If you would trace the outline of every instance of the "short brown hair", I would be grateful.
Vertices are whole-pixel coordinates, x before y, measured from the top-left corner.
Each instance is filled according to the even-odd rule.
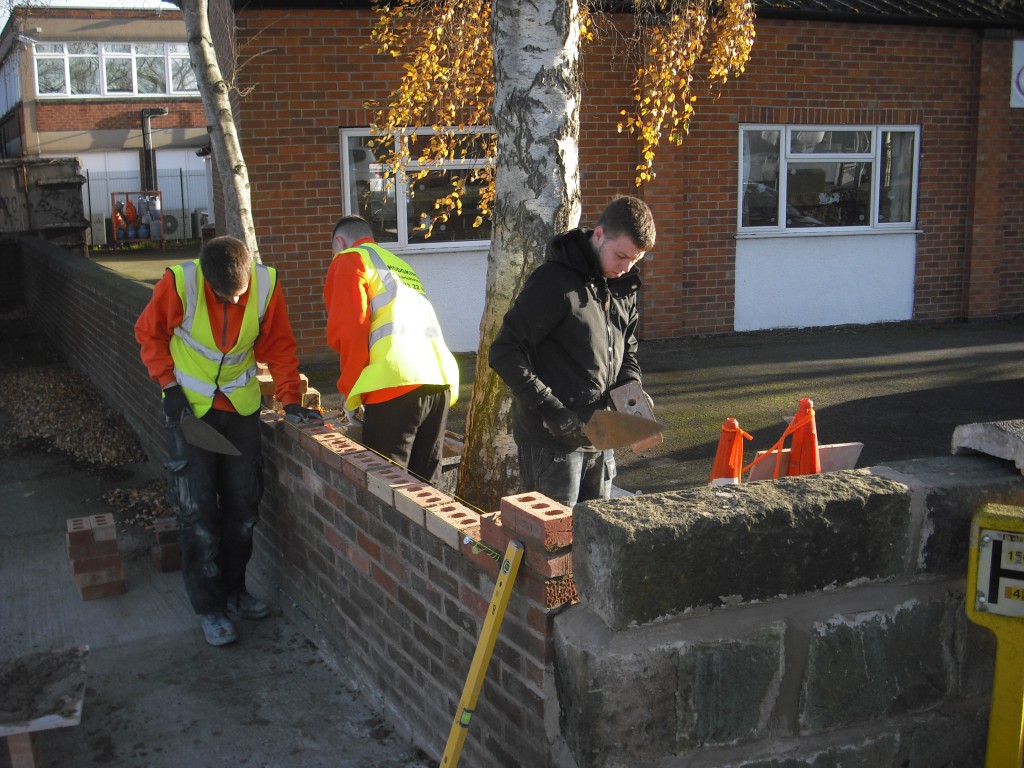
[[[595,226],[601,226],[609,237],[616,237],[623,234],[628,235],[631,241],[642,251],[647,251],[653,248],[656,240],[656,231],[652,213],[646,203],[638,198],[629,196],[620,196],[610,202],[600,216]]]
[[[204,278],[215,292],[225,296],[233,296],[242,293],[247,286],[251,275],[252,261],[249,251],[243,242],[231,236],[222,236],[211,239],[201,246],[199,257],[200,264]]]

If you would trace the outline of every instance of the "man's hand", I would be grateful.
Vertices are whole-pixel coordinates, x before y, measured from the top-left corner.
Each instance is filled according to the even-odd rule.
[[[284,406],[285,418],[291,422],[296,424],[305,423],[323,422],[323,418],[321,413],[314,409],[303,407],[298,404],[293,403]]]
[[[563,407],[544,415],[543,419],[543,423],[548,432],[557,438],[562,438],[580,434],[582,430],[583,424],[573,411]]]
[[[163,390],[163,397],[162,406],[165,416],[171,421],[175,423],[180,422],[183,414],[192,412],[186,396],[181,386],[176,383]]]

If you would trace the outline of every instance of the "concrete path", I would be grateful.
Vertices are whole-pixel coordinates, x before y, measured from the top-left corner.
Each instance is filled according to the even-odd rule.
[[[65,539],[67,519],[112,511],[100,497],[107,491],[150,479],[133,468],[101,474],[85,470],[57,454],[24,452],[0,458],[0,658],[10,658],[36,651],[88,646],[85,696],[80,725],[37,733],[41,765],[50,768],[328,768],[425,768],[434,763],[401,739],[363,703],[344,671],[334,667],[278,612],[261,622],[239,622],[240,642],[218,649],[206,645],[182,587],[180,572],[160,573],[148,556],[149,542],[139,533],[118,531],[119,550],[128,568],[128,593],[89,601],[81,600],[70,571]],[[0,768],[10,768],[6,746],[0,742]],[[447,734],[438,734],[442,749]]]

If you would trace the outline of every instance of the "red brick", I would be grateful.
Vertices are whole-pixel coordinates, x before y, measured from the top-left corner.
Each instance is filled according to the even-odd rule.
[[[572,544],[572,511],[567,507],[539,493],[523,493],[518,495],[503,497],[500,506],[503,526],[517,535],[539,544],[546,549],[555,549]]]
[[[155,541],[157,545],[172,543],[176,543],[180,541],[180,528],[176,519],[172,517],[157,518],[154,523],[154,533]]]
[[[425,483],[420,483],[400,487],[395,489],[395,506],[398,511],[421,527],[425,526],[425,509],[433,505],[453,502],[454,498]]]
[[[425,509],[425,524],[427,530],[446,544],[457,550],[460,549],[463,538],[467,535],[474,538],[479,535],[480,525],[480,516],[467,506],[453,500],[445,503],[431,505]]]
[[[124,594],[128,591],[128,585],[126,580],[120,580],[100,584],[92,586],[82,587],[79,590],[81,598],[84,601],[103,598],[117,595]]]
[[[92,557],[80,559],[70,559],[71,570],[73,574],[82,574],[102,572],[112,568],[116,568],[124,564],[120,555],[116,553],[99,557]]]
[[[180,545],[176,543],[168,543],[164,544],[154,544],[151,548],[150,552],[152,561],[157,570],[164,573],[180,570],[181,566],[181,554]]]
[[[117,581],[126,580],[127,576],[127,571],[123,563],[105,569],[75,574],[74,580],[79,589],[90,587]]]
[[[419,484],[417,478],[401,467],[396,465],[391,465],[381,469],[371,469],[366,472],[368,490],[391,506],[395,506],[395,492],[397,488],[415,484]]]
[[[350,453],[343,456],[343,471],[345,476],[361,487],[366,488],[367,484],[366,472],[370,470],[378,470],[394,465],[389,461],[373,451],[366,450],[359,452]]]
[[[87,545],[93,543],[95,540],[92,530],[92,525],[90,517],[80,517],[66,520],[67,541],[69,546]]]
[[[84,544],[73,544],[69,541],[67,551],[69,560],[77,560],[101,557],[118,553],[118,543],[116,540],[108,541],[93,541],[91,540]]]
[[[502,525],[500,512],[481,517],[480,537],[491,547],[503,552],[507,549],[509,542],[519,539],[524,546],[523,566],[537,574],[544,577],[565,576],[573,572],[571,547],[565,547],[554,550],[546,550],[538,542],[524,541]]]
[[[95,541],[101,541],[116,540],[116,529],[112,513],[103,513],[90,516],[90,520],[94,538]]]
[[[11,768],[37,768],[42,765],[36,732],[10,734],[6,739],[10,758]]]

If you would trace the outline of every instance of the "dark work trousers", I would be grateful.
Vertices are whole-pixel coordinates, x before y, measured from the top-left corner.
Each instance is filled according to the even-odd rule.
[[[212,409],[202,418],[236,446],[242,455],[234,456],[210,452],[185,442],[180,425],[165,418],[169,501],[174,509],[179,523],[184,584],[194,611],[198,614],[225,611],[227,597],[245,589],[245,571],[252,553],[253,530],[258,518],[258,508],[263,490],[260,425],[259,412],[247,416]]]
[[[436,486],[441,481],[443,443],[450,403],[449,387],[442,385],[424,385],[405,394],[382,403],[364,405],[362,441],[365,446],[402,465],[419,478]]]
[[[616,474],[614,450],[592,451],[553,448],[548,445],[517,445],[520,473],[520,483],[524,492],[537,492],[571,508],[578,502],[610,497],[612,484]]]

